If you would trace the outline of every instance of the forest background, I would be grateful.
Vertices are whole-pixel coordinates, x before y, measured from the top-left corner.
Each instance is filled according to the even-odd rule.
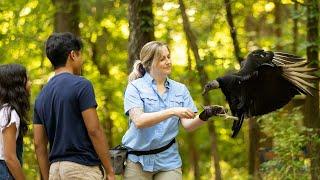
[[[45,41],[51,33],[69,31],[81,37],[84,42],[83,56],[84,60],[83,75],[93,83],[98,104],[98,114],[105,131],[110,147],[118,145],[128,126],[128,121],[123,111],[123,94],[127,84],[127,75],[131,71],[134,60],[138,59],[141,47],[147,42],[153,40],[163,41],[169,45],[173,66],[172,79],[186,84],[199,110],[202,105],[217,104],[228,106],[220,90],[213,91],[204,98],[201,94],[203,84],[224,74],[237,71],[240,67],[239,63],[245,58],[247,53],[255,49],[262,48],[266,50],[289,52],[306,58],[312,67],[318,67],[319,53],[319,0],[144,0],[0,0],[0,63],[20,63],[26,66],[32,83],[31,106],[42,88],[53,75],[51,65],[45,54],[44,47]],[[182,127],[178,137],[179,148],[183,161],[183,179],[319,179],[320,175],[319,129],[320,125],[319,110],[319,96],[316,92],[314,97],[298,96],[285,107],[278,111],[261,117],[247,119],[238,137],[234,139],[230,138],[232,122],[219,118],[213,118],[206,124],[192,133],[187,133]],[[24,140],[24,162],[23,167],[28,179],[40,179],[39,172],[34,151],[32,132],[32,124],[30,130]],[[319,82],[315,82],[318,88]]]

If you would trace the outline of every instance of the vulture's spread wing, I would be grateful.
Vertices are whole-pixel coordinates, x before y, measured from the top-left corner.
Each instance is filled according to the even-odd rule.
[[[294,95],[299,94],[299,92],[296,87],[282,76],[282,68],[277,66],[273,64],[263,64],[257,68],[257,74],[255,78],[250,78],[242,82],[242,84],[245,88],[245,95],[249,96],[248,109],[249,110],[248,115],[253,116],[265,114],[278,109],[285,105],[291,100]]]

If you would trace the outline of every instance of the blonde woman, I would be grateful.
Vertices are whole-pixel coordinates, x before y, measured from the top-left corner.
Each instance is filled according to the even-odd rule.
[[[167,45],[157,41],[153,41],[144,45],[140,53],[140,60],[136,61],[132,72],[129,76],[129,82],[125,92],[124,105],[125,114],[129,116],[129,127],[122,140],[122,144],[129,149],[129,153],[126,167],[124,175],[125,179],[153,179],[157,180],[178,179],[182,179],[182,173],[181,168],[182,162],[178,150],[178,146],[175,142],[175,138],[178,133],[180,124],[188,131],[192,131],[218,112],[224,111],[222,107],[218,106],[208,106],[200,115],[196,115],[197,109],[186,86],[169,78],[172,67],[172,63],[170,57],[170,52]]]

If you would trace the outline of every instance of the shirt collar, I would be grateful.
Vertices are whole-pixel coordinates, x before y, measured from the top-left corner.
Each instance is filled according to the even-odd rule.
[[[154,79],[147,71],[144,76],[143,77],[143,78],[147,83],[152,84],[154,83]],[[164,85],[165,85],[166,88],[170,88],[170,78],[167,77]]]

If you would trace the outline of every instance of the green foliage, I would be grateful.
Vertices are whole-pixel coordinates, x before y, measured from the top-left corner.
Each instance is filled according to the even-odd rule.
[[[98,114],[101,122],[104,126],[109,121],[113,122],[112,135],[112,146],[118,145],[127,128],[127,120],[123,111],[123,95],[127,82],[127,56],[128,26],[126,16],[127,3],[120,1],[100,1],[100,3],[94,1],[90,2],[87,2],[82,6],[83,10],[81,13],[81,23],[83,23],[83,27],[81,29],[82,36],[85,43],[84,53],[85,57],[85,65],[83,69],[83,73],[93,84],[95,89],[96,97],[98,104]],[[94,46],[97,46],[100,51],[96,53],[98,62],[94,63],[92,55]],[[103,9],[109,9],[107,11]]]
[[[307,136],[307,132],[311,130],[306,128],[302,124],[303,115],[298,107],[289,112],[284,110],[282,110],[263,116],[259,119],[262,129],[268,136],[273,138],[273,144],[272,151],[275,155],[272,160],[270,160],[262,164],[261,167],[262,173],[267,179],[273,177],[277,177],[276,179],[309,179],[309,160],[306,156],[306,148],[307,144],[311,139]]]

